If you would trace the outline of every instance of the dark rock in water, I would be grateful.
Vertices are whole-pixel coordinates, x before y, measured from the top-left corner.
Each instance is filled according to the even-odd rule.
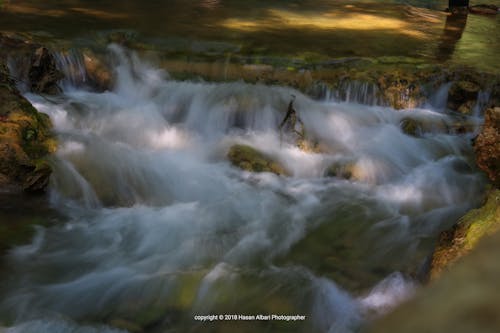
[[[495,107],[487,110],[485,114],[485,121],[482,130],[476,139],[474,144],[474,148],[476,155],[476,161],[478,166],[485,172],[496,187],[500,187],[500,107]]]
[[[420,137],[422,134],[422,127],[420,123],[416,120],[412,118],[405,118],[401,120],[400,125],[401,129],[405,134],[416,137]]]
[[[31,86],[30,88],[32,92],[51,94],[56,94],[60,92],[60,89],[57,84],[58,81],[63,78],[63,75],[57,70],[55,60],[49,51],[49,50],[44,47],[38,47],[35,51],[32,57],[31,64],[28,76]]]
[[[498,7],[494,5],[490,5],[480,4],[480,5],[469,6],[469,12],[474,14],[489,15],[495,15],[497,14],[499,9]]]
[[[274,173],[278,175],[286,175],[288,174],[284,168],[270,157],[262,153],[250,146],[237,144],[231,147],[227,155],[228,158],[232,164],[244,170],[255,172],[269,172]]]
[[[458,81],[453,83],[449,90],[447,103],[447,107],[452,110],[462,112],[460,113],[469,114],[472,110],[476,103],[478,94],[480,90],[480,87],[477,83],[469,81]]]
[[[35,93],[56,94],[61,91],[58,85],[58,81],[65,77],[57,68],[55,59],[52,53],[46,48],[40,45],[27,40],[23,40],[16,37],[8,36],[0,33],[0,57],[5,60],[9,59],[9,65],[12,65],[14,73],[10,73],[14,78],[18,86],[22,90],[28,90]]]
[[[343,162],[339,161],[334,163],[327,168],[325,172],[325,177],[334,177],[346,179],[352,179],[356,177],[356,165],[355,161],[349,161]]]
[[[48,183],[51,171],[47,158],[51,152],[55,151],[56,142],[51,132],[52,125],[48,116],[39,112],[21,95],[14,85],[5,66],[0,57],[0,186],[5,188],[22,189],[27,192],[39,192],[44,190]]]

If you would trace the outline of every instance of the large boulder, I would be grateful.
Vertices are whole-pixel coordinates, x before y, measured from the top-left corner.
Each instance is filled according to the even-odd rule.
[[[270,157],[250,146],[238,144],[231,147],[228,152],[227,156],[229,160],[233,165],[238,167],[244,170],[254,172],[269,172],[274,173],[278,175],[288,175],[287,171],[277,162]]]
[[[430,274],[430,279],[434,280],[442,274],[442,272],[448,270],[456,262],[475,247],[480,239],[487,235],[494,233],[500,229],[500,190],[492,190],[489,194],[486,202],[482,207],[470,211],[464,216],[460,220],[452,229],[442,232],[439,238],[437,246],[432,259]]]
[[[498,285],[500,273],[500,266],[497,259],[500,254],[500,233],[496,233],[490,237],[486,237],[473,251],[439,279],[419,292],[415,298],[400,306],[391,313],[372,324],[371,328],[361,332],[368,333],[441,333],[445,332],[464,333],[480,332],[485,333],[495,333],[499,331],[500,321],[498,314],[500,307],[500,289]]]
[[[10,77],[5,64],[0,60],[0,187],[20,188],[27,192],[36,192],[43,191],[47,186],[51,170],[47,158],[51,152],[55,151],[56,143],[51,131],[52,126],[49,118],[46,114],[40,113],[19,93]]]
[[[474,144],[474,148],[476,155],[476,160],[477,164],[488,176],[491,181],[495,186],[500,187],[500,107],[495,107],[487,110],[485,114],[485,121],[482,130],[476,139]]]

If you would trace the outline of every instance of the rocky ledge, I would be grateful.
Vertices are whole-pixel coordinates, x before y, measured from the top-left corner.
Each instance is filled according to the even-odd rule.
[[[39,112],[21,95],[9,73],[4,61],[0,57],[0,188],[4,189],[15,190],[21,189],[27,192],[36,192],[43,191],[48,184],[51,168],[48,159],[49,154],[56,150],[56,141],[51,131],[52,127],[49,117],[45,114]]]

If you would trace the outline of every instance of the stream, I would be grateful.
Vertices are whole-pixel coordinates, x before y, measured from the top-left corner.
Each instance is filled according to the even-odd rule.
[[[174,81],[166,72],[139,58],[134,52],[112,44],[107,50],[114,60],[117,85],[112,91],[97,93],[67,81],[62,95],[44,98],[30,94],[25,95],[38,110],[51,116],[60,146],[52,161],[53,169],[49,193],[49,204],[57,213],[58,224],[38,228],[32,243],[14,248],[6,255],[0,283],[0,321],[10,332],[131,332],[139,326],[146,332],[357,332],[369,321],[412,295],[439,232],[451,226],[460,216],[480,202],[485,180],[474,166],[470,141],[474,133],[456,135],[442,130],[443,124],[452,126],[454,119],[435,106],[399,111],[390,108],[329,100],[314,100],[291,88],[239,82],[218,83]],[[235,168],[227,161],[226,154],[233,144],[248,144],[276,159],[289,171],[289,177],[266,173],[252,173]],[[293,94],[296,98],[294,105],[308,132],[322,144],[321,152],[303,152],[277,130]],[[304,321],[197,321],[194,316],[217,315],[303,315]],[[400,128],[401,121],[408,116],[431,125],[419,136],[406,135]],[[355,178],[325,177],[325,172],[333,165],[352,165]],[[480,119],[471,117],[470,121],[479,125]]]

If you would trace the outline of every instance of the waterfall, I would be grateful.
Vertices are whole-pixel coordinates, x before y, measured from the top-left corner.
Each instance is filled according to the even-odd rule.
[[[78,50],[70,49],[72,50],[57,52],[53,53],[56,63],[57,68],[62,72],[64,76],[64,80],[61,80],[61,84],[66,90],[71,87],[82,87],[88,81],[86,69],[84,64],[83,55]]]
[[[58,62],[70,75],[63,95],[53,100],[27,94],[36,108],[51,115],[60,146],[55,158],[50,190],[52,206],[62,215],[64,222],[44,228],[35,245],[14,248],[5,259],[10,263],[0,282],[0,321],[9,323],[11,331],[61,332],[71,330],[86,332],[115,332],[116,322],[129,322],[148,331],[206,331],[207,324],[194,320],[194,316],[228,314],[302,314],[308,319],[298,322],[251,322],[258,332],[285,331],[355,332],[371,313],[381,313],[403,299],[415,283],[408,277],[426,257],[429,241],[479,201],[485,179],[472,167],[471,134],[454,135],[439,129],[445,124],[453,124],[456,119],[429,108],[402,111],[380,106],[375,86],[359,83],[345,84],[340,95],[346,102],[331,100],[318,101],[290,88],[257,84],[183,82],[170,80],[168,74],[116,45],[109,49],[115,59],[116,84],[112,90],[99,93],[81,88],[85,81],[79,56],[60,55]],[[290,170],[290,177],[244,171],[232,166],[225,156],[233,144],[249,144]],[[280,140],[279,125],[294,94],[294,107],[309,135],[322,148],[314,152],[302,151],[292,141]],[[404,133],[400,123],[409,117],[423,126],[419,137]],[[241,322],[210,322],[211,328],[235,330]],[[352,176],[328,175],[327,170],[338,167],[349,172]]]

